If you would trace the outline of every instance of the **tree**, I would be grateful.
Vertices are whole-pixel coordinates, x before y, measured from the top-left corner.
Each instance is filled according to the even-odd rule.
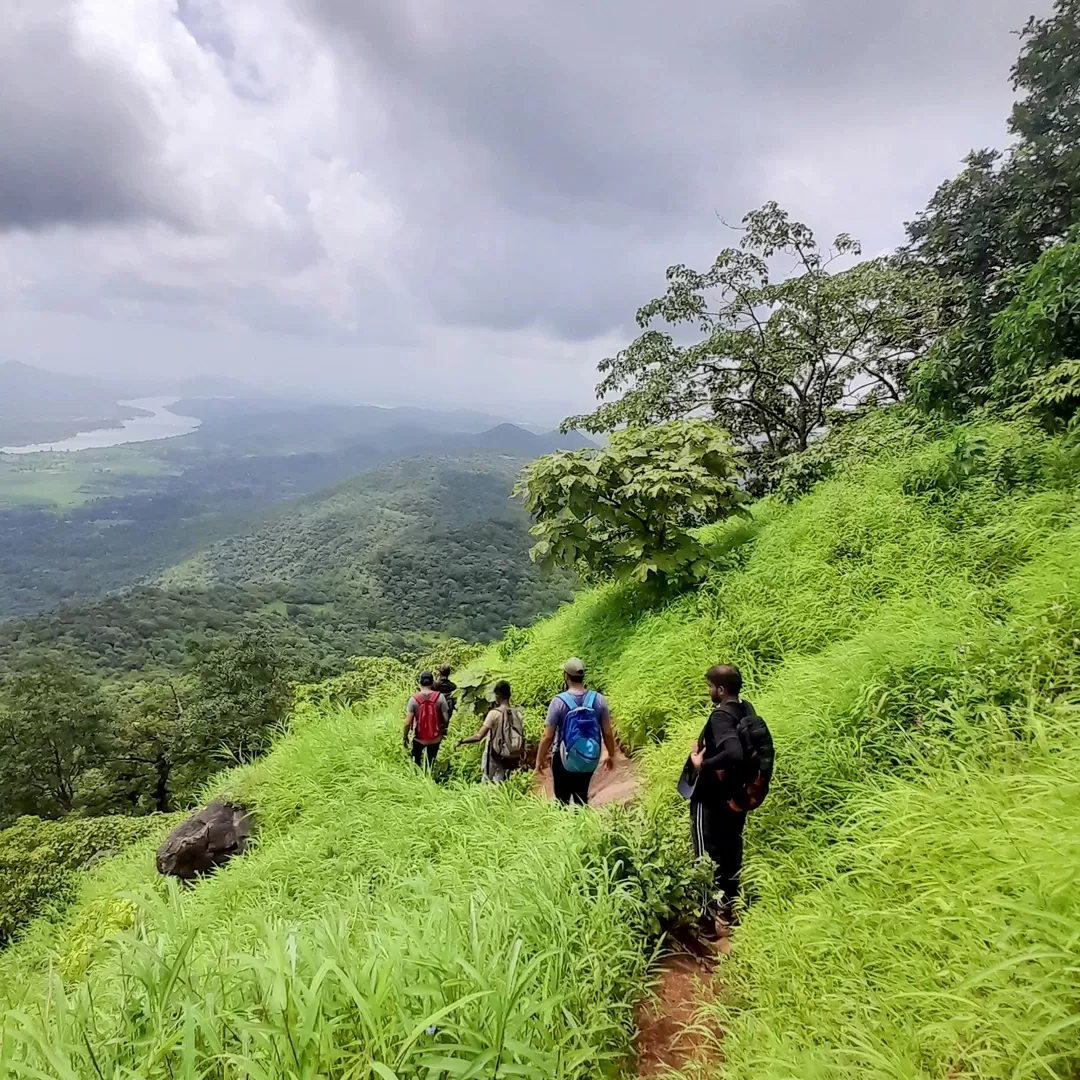
[[[993,395],[995,316],[1011,302],[1024,269],[1037,261],[1047,248],[1062,242],[1080,216],[1080,31],[1080,0],[1056,0],[1052,16],[1042,19],[1031,18],[1021,32],[1022,48],[1012,73],[1012,86],[1019,94],[1008,125],[1016,140],[1006,155],[994,150],[972,151],[965,160],[965,169],[955,178],[940,185],[925,210],[907,225],[911,254],[956,286],[959,305],[953,329],[920,365],[914,377],[913,396],[920,407],[957,416],[986,403]]]
[[[623,394],[589,414],[564,421],[564,430],[610,431],[622,424],[648,424],[695,416],[710,416],[730,431],[743,450],[772,460],[805,448],[826,423],[829,412],[844,403],[899,400],[905,390],[907,369],[936,336],[941,302],[939,281],[933,273],[893,258],[872,259],[840,272],[834,268],[838,259],[861,254],[858,243],[845,234],[837,237],[828,251],[821,252],[811,230],[771,202],[743,218],[745,234],[738,248],[725,249],[703,274],[680,264],[667,270],[668,292],[640,308],[636,321],[644,331],[627,349],[601,362],[597,398]],[[672,326],[694,324],[703,337],[689,345],[677,344],[672,334],[651,328],[656,319]],[[768,262],[779,254],[795,259],[795,273],[774,282]]]
[[[595,575],[616,575],[660,584],[703,573],[706,550],[690,530],[739,511],[748,497],[738,487],[739,463],[725,434],[704,420],[616,430],[605,448],[558,453],[542,457],[526,468],[516,488],[536,522],[531,531],[537,541],[530,554],[541,565],[582,568]]]
[[[1001,404],[1036,415],[1049,428],[1065,426],[1074,418],[1080,399],[1080,239],[1078,232],[1074,240],[1046,251],[1025,276],[1012,302],[996,318],[994,324],[992,397]]]
[[[192,724],[217,748],[238,759],[249,759],[267,750],[272,732],[286,717],[291,699],[289,683],[284,673],[281,661],[265,629],[245,630],[222,643],[193,646],[194,670],[198,686],[198,699],[193,708]]]
[[[119,697],[109,751],[109,756],[114,788],[129,787],[131,802],[138,804],[148,795],[153,809],[159,812],[170,812],[173,806],[176,772],[194,767],[192,781],[201,780],[210,769],[212,756],[219,744],[206,722],[208,715],[195,707],[195,689],[191,680],[169,678],[161,682],[141,682],[125,688]]]
[[[56,817],[76,808],[81,780],[102,761],[111,715],[96,682],[64,659],[48,655],[4,679],[0,704],[0,817],[32,814],[43,817]]]
[[[1012,74],[1013,88],[1022,94],[1012,110],[1009,128],[1019,140],[1012,156],[1021,198],[1019,211],[1027,231],[1042,242],[1063,240],[1072,226],[1080,220],[1080,0],[1056,0],[1052,16],[1041,19],[1031,17],[1021,33],[1023,47]]]

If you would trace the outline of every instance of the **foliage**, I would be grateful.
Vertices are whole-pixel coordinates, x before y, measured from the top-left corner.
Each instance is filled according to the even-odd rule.
[[[649,954],[644,941],[661,898],[642,887],[649,847],[635,841],[642,862],[629,867],[603,855],[629,846],[608,836],[606,818],[563,813],[555,806],[489,785],[433,785],[400,756],[400,702],[392,700],[376,719],[332,709],[302,718],[292,735],[258,766],[227,780],[228,788],[257,803],[263,828],[258,848],[191,892],[152,888],[152,868],[145,859],[124,859],[104,869],[67,925],[37,931],[0,960],[3,1011],[0,1070],[37,1063],[41,1049],[35,1038],[63,1006],[70,1025],[49,1052],[73,1073],[129,1071],[147,1079],[198,1075],[214,1062],[235,1058],[242,1069],[275,1073],[284,1059],[299,1076],[405,1076],[426,1071],[576,1078],[606,1075],[629,1045]],[[119,889],[136,896],[133,921],[74,967],[68,949],[82,949],[76,932],[90,909],[104,922]],[[61,977],[25,983],[35,952],[51,940],[62,951]]]
[[[431,632],[475,640],[492,640],[507,622],[529,622],[570,597],[572,578],[564,573],[542,575],[528,560],[528,518],[509,498],[520,459],[495,457],[454,461],[408,461],[366,474],[331,492],[298,502],[172,569],[163,582],[0,624],[0,663],[31,653],[63,647],[80,653],[102,673],[182,669],[188,638],[206,639],[260,628],[271,634],[292,678],[309,682],[345,672],[349,656],[420,652]],[[43,566],[64,567],[79,553],[43,548],[28,565],[4,546],[4,515],[0,513],[0,581],[32,580]]]
[[[959,417],[992,399],[994,316],[1010,303],[1022,274],[1048,247],[1062,242],[1080,217],[1080,115],[1076,107],[1076,87],[1080,82],[1080,1],[1056,0],[1051,16],[1030,19],[1021,32],[1022,48],[1012,75],[1014,89],[1020,92],[1008,126],[1016,141],[1006,155],[994,150],[971,151],[960,174],[940,186],[924,211],[907,227],[913,253],[956,288],[953,326],[916,372],[913,387],[921,407]]]
[[[583,1077],[611,1075],[628,1049],[657,929],[694,911],[706,868],[693,865],[674,779],[708,709],[701,673],[719,659],[740,664],[750,698],[773,728],[779,756],[771,797],[747,825],[747,905],[715,1010],[724,1023],[722,1076],[763,1080],[792,1076],[1051,1080],[1078,1071],[1073,963],[1080,922],[1075,886],[1080,663],[1080,493],[1068,443],[1028,422],[958,426],[944,437],[903,409],[871,414],[834,434],[835,472],[789,505],[770,497],[740,517],[701,530],[717,561],[702,585],[658,606],[633,582],[602,584],[475,663],[476,671],[506,673],[530,716],[557,689],[562,659],[580,654],[610,701],[620,739],[637,749],[647,794],[628,812],[571,813],[524,795],[527,776],[505,786],[431,782],[401,753],[399,688],[357,710],[308,705],[266,758],[219,780],[214,790],[252,801],[264,822],[258,847],[192,892],[155,884],[147,846],[104,865],[62,923],[36,924],[0,960],[0,1071],[203,1077],[227,1061],[246,1073],[380,1077],[430,1073]]]
[[[0,831],[0,947],[6,945],[25,924],[40,914],[59,911],[75,897],[78,873],[115,854],[136,840],[162,832],[162,819],[111,817],[103,818],[68,818],[62,821],[48,821],[33,817],[20,818],[12,827]]]
[[[395,657],[362,656],[350,658],[350,671],[323,682],[303,685],[297,689],[297,701],[323,704],[334,703],[342,705],[362,705],[391,686],[408,684],[412,679],[413,671],[410,665]]]
[[[775,458],[806,448],[826,422],[828,412],[846,401],[897,401],[905,390],[907,366],[924,351],[936,334],[942,300],[937,276],[897,259],[871,259],[839,272],[833,268],[838,259],[861,254],[857,241],[840,234],[826,252],[821,250],[811,231],[772,202],[744,217],[745,235],[739,247],[724,250],[703,274],[678,264],[667,271],[668,292],[639,309],[636,321],[645,332],[624,351],[601,362],[597,397],[623,392],[622,398],[602,404],[593,414],[565,420],[564,427],[609,432],[621,424],[649,424],[707,412],[732,433],[739,446]],[[657,318],[670,325],[693,324],[703,336],[695,344],[680,346],[671,334],[649,328]],[[795,273],[775,281],[768,261],[780,254],[795,260]]]
[[[995,319],[994,368],[991,392],[994,399],[1007,405],[1024,405],[1031,398],[1031,408],[1052,425],[1065,426],[1075,412],[1077,401],[1070,388],[1072,377],[1068,365],[1080,360],[1080,235],[1069,242],[1047,251],[1025,276],[1014,299]]]
[[[739,464],[725,435],[704,421],[685,421],[616,431],[604,449],[562,453],[539,459],[526,469],[517,488],[536,523],[531,530],[537,541],[530,556],[544,567],[584,568],[589,572],[663,583],[701,576],[706,567],[703,547],[690,530],[740,511],[746,498],[738,486]]]
[[[97,684],[65,658],[47,657],[37,664],[6,676],[0,689],[0,789],[3,793],[0,819],[27,813],[51,818],[75,809],[82,781],[88,772],[100,764],[104,753],[104,739],[110,716]]]

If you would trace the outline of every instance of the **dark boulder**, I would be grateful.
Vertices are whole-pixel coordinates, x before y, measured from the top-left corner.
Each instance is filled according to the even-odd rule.
[[[188,881],[212,872],[233,857],[244,852],[253,833],[253,822],[246,807],[214,801],[182,823],[170,833],[157,852],[156,864],[159,873],[173,876]]]

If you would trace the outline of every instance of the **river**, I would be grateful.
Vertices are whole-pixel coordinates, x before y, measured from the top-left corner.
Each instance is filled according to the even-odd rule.
[[[0,454],[25,454],[43,452],[64,452],[106,448],[126,444],[173,438],[191,433],[201,425],[201,419],[183,416],[168,411],[168,406],[178,401],[178,397],[151,397],[118,402],[122,406],[142,410],[152,414],[123,421],[119,427],[102,428],[84,432],[56,442],[4,447],[0,448]]]

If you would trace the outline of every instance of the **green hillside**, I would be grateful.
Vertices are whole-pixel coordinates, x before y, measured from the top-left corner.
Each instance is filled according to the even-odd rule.
[[[181,664],[186,639],[266,625],[287,655],[294,675],[342,670],[349,656],[406,649],[436,632],[473,640],[491,640],[508,624],[526,624],[570,597],[570,575],[543,576],[528,560],[527,515],[508,497],[523,460],[503,454],[484,454],[410,459],[362,474],[336,488],[287,503],[247,524],[235,524],[236,533],[168,570],[157,583],[0,624],[0,662],[59,647],[75,651],[104,674]]]
[[[257,849],[191,891],[155,878],[151,843],[138,844],[86,877],[78,902],[54,922],[39,921],[0,957],[0,1073],[63,1077],[576,1077],[632,1075],[633,1018],[662,924],[694,906],[697,882],[674,780],[704,714],[702,671],[718,659],[741,665],[749,697],[772,725],[780,755],[771,797],[748,827],[748,906],[731,957],[720,965],[723,1046],[715,1051],[713,1074],[733,1078],[1070,1077],[1080,1069],[1076,983],[1080,921],[1080,728],[1074,703],[1080,668],[1080,494],[1075,446],[1021,424],[985,424],[936,433],[892,410],[861,425],[830,477],[790,504],[773,497],[753,505],[751,518],[707,529],[712,571],[703,586],[660,604],[632,585],[607,585],[585,592],[551,618],[489,650],[479,666],[510,676],[534,734],[566,654],[581,654],[611,701],[619,734],[638,754],[648,791],[634,809],[572,814],[524,794],[527,776],[501,789],[475,785],[476,756],[456,755],[448,782],[436,785],[418,775],[399,750],[402,683],[348,709],[305,704],[266,759],[220,778],[214,790],[251,800],[263,825]]]

